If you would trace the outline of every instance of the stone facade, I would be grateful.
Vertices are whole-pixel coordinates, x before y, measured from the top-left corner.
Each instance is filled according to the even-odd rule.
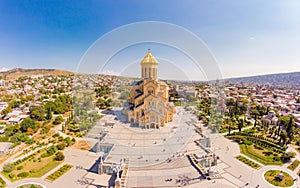
[[[164,82],[158,80],[158,63],[152,55],[149,50],[147,54],[141,62],[141,72],[142,80],[137,82],[133,83],[130,92],[129,106],[127,110],[128,120],[134,126],[138,126],[148,128],[158,128],[164,126],[168,122],[173,121],[173,116],[175,112],[173,103],[169,103],[169,86]]]

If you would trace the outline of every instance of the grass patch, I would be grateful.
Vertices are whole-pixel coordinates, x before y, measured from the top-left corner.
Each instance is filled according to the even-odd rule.
[[[282,165],[282,162],[278,154],[273,152],[268,149],[262,148],[264,149],[257,149],[253,146],[255,145],[251,145],[239,144],[241,153],[265,165]]]
[[[261,167],[260,165],[244,157],[240,155],[235,158],[242,162],[255,169],[257,169]]]
[[[287,168],[293,171],[299,166],[300,162],[299,160],[294,160]]]
[[[287,173],[283,171],[277,170],[269,170],[264,174],[264,178],[271,184],[275,186],[284,187],[289,187],[293,185],[294,183],[293,178]],[[284,176],[282,180],[279,179],[278,176],[280,173],[284,174]]]
[[[50,181],[54,181],[60,177],[72,168],[74,166],[67,164],[64,165],[53,173],[46,178],[46,179]]]
[[[40,177],[42,176],[63,162],[64,161],[58,161],[54,160],[55,156],[50,156],[43,158],[41,158],[42,152],[37,152],[36,154],[30,157],[27,157],[26,160],[20,160],[22,161],[15,164],[15,168],[10,172],[0,172],[4,175],[12,182],[26,178],[36,177]]]

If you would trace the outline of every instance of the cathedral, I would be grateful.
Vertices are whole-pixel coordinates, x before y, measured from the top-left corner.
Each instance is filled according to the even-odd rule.
[[[168,122],[173,121],[173,116],[175,112],[174,105],[173,103],[169,102],[169,89],[168,85],[164,82],[158,80],[158,63],[157,61],[150,52],[148,48],[148,52],[141,62],[141,74],[142,80],[133,83],[130,92],[129,105],[127,111],[128,120],[132,126],[137,126],[147,128],[158,128],[164,126]]]

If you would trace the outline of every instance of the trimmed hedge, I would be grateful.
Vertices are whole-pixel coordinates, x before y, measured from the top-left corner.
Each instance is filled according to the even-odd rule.
[[[6,182],[0,177],[0,188],[4,188],[6,186]]]
[[[255,169],[257,169],[261,167],[260,165],[244,157],[244,156],[239,155],[235,158],[242,162]]]
[[[20,173],[16,176],[23,178],[29,176],[29,172],[23,172],[21,173]]]
[[[299,160],[294,160],[287,168],[293,171],[299,166],[300,162]]]
[[[46,179],[50,181],[54,181],[60,177],[73,167],[72,165],[66,164],[64,165],[56,171],[47,177]]]
[[[238,134],[234,134],[236,135],[225,136],[229,139],[242,141],[247,140],[252,142],[263,147],[270,148],[272,147],[274,151],[274,152],[281,153],[282,153],[287,149],[279,144],[269,139],[265,138],[261,136],[252,135]]]
[[[274,156],[272,161],[268,161],[263,158],[255,153],[251,152],[248,151],[247,146],[248,145],[240,144],[240,148],[241,152],[242,153],[251,158],[265,165],[281,165],[282,163],[282,162],[279,156]]]

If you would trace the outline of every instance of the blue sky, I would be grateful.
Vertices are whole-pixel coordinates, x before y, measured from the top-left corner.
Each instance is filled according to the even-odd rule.
[[[4,67],[9,68],[21,67],[26,68],[55,68],[75,71],[78,64],[85,53],[92,44],[103,35],[118,27],[135,22],[148,21],[160,21],[175,24],[185,28],[197,35],[207,46],[215,58],[224,77],[232,77],[270,73],[300,71],[300,1],[296,0],[292,1],[267,0],[263,1],[253,0],[241,1],[237,0],[181,1],[172,0],[158,1],[144,1],[138,0],[120,1],[53,1],[1,0],[0,5],[0,69]],[[135,59],[141,58],[145,55],[147,45],[137,47],[146,49],[139,49]],[[160,50],[159,59],[169,59],[173,55],[166,50],[166,57]],[[119,55],[116,62],[127,59]],[[155,55],[155,49],[152,49],[153,55]],[[126,56],[125,50],[122,55]]]

